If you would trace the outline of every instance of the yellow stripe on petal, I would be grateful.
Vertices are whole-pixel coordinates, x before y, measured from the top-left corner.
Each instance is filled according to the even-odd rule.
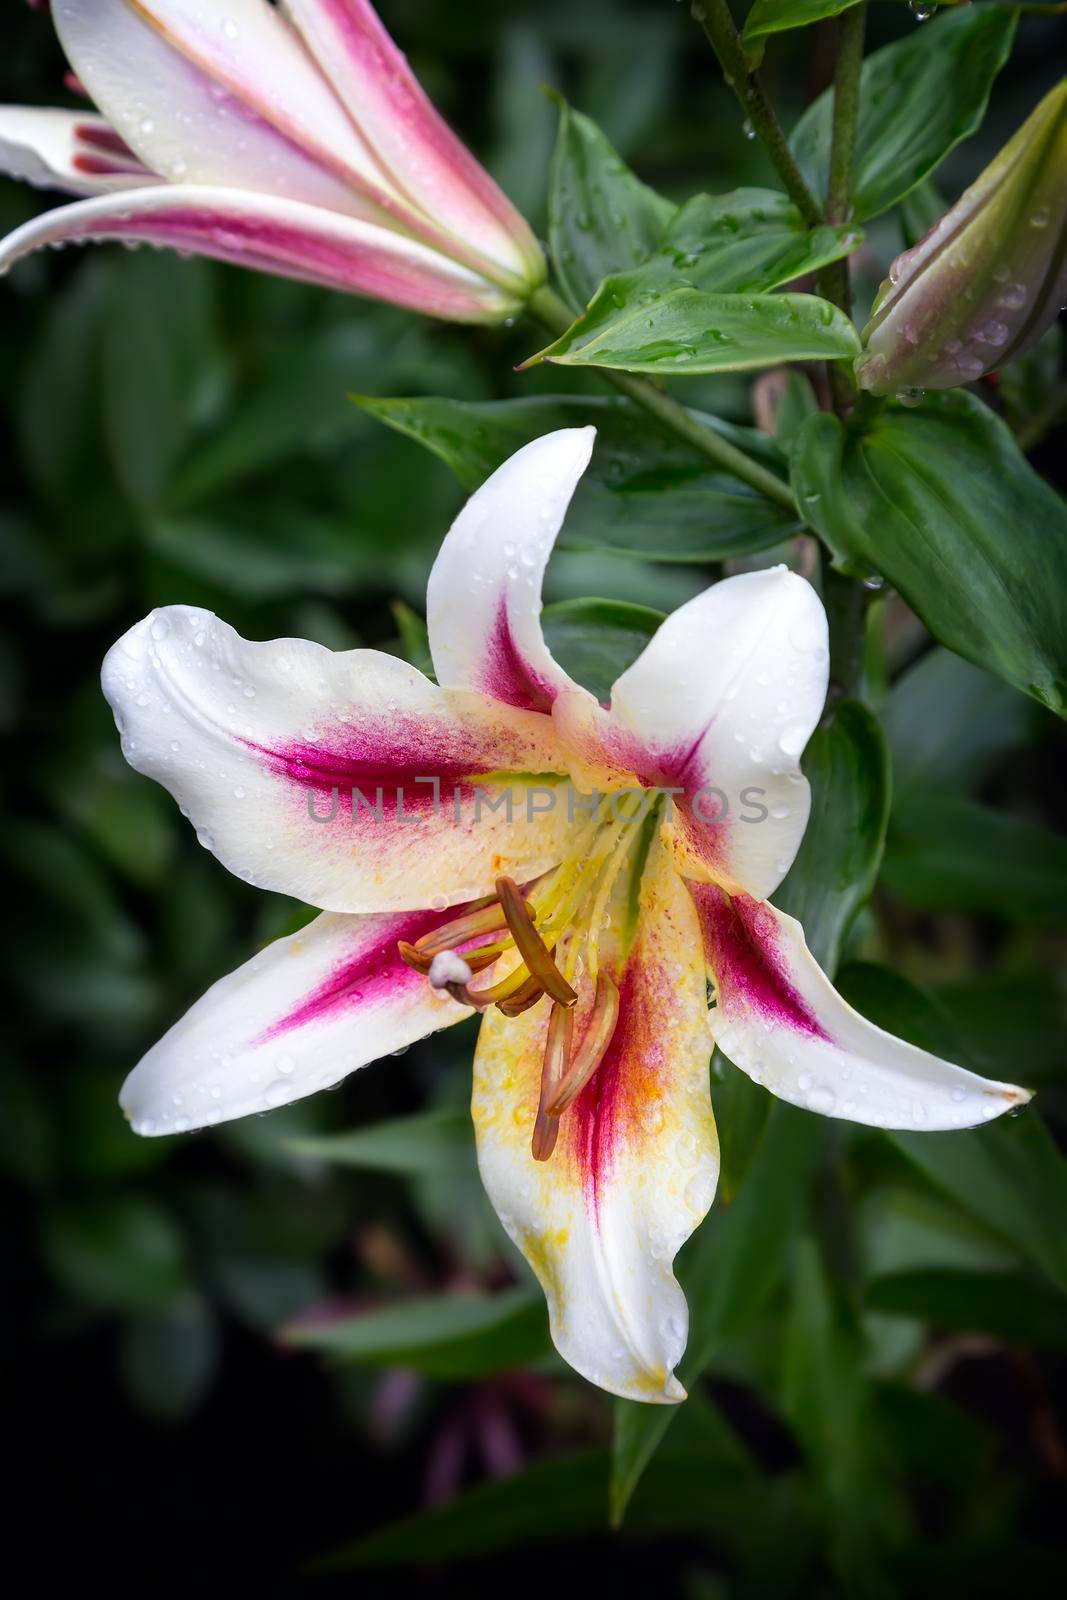
[[[718,1170],[718,1145],[710,1100],[708,1067],[711,1045],[699,927],[692,902],[661,847],[653,846],[641,884],[639,920],[629,955],[624,960],[620,938],[627,885],[621,884],[601,943],[599,968],[619,987],[619,1017],[611,1042],[592,1077],[561,1117],[557,1144],[549,1161],[537,1162],[531,1151],[549,1019],[547,1000],[515,1019],[489,1012],[483,1021],[476,1058],[472,1108],[483,1180],[506,1230],[524,1254],[547,1295],[555,1346],[577,1371],[608,1391],[633,1399],[669,1404],[685,1397],[673,1373],[685,1347],[689,1320],[684,1298],[671,1269],[675,1254],[712,1205]],[[594,1008],[594,984],[583,971],[574,1021],[574,1051],[580,1051]]]

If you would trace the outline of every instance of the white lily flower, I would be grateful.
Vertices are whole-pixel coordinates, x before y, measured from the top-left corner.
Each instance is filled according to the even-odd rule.
[[[0,272],[42,245],[111,240],[164,246],[387,301],[439,317],[468,322],[499,321],[515,313],[546,276],[542,254],[525,221],[439,116],[367,0],[289,0],[279,9],[264,0],[231,0],[217,8],[191,0],[66,0],[54,9],[55,25],[72,67],[103,116],[0,106],[0,173],[87,197],[35,219],[0,242]]]
[[[687,1342],[687,1308],[671,1262],[712,1203],[719,1165],[708,1073],[713,1036],[737,1065],[780,1097],[825,1114],[883,1127],[943,1130],[982,1123],[1029,1097],[892,1038],[862,1018],[838,996],[807,950],[801,926],[766,902],[794,858],[808,820],[809,788],[796,763],[823,707],[828,675],[826,615],[811,585],[782,568],[722,580],[669,617],[602,706],[552,660],[539,627],[541,575],[595,439],[591,428],[557,431],[522,448],[472,497],[444,541],[428,586],[428,623],[437,683],[378,651],[335,653],[298,639],[250,644],[212,615],[179,605],[152,613],[109,652],[102,677],[131,763],[169,788],[207,845],[238,876],[323,907],[322,916],[215,985],[133,1070],[120,1098],[141,1133],[172,1133],[271,1108],[337,1082],[357,1067],[482,1010],[472,1105],[482,1177],[502,1222],[543,1283],[556,1347],[579,1373],[617,1395],[665,1403],[685,1396],[673,1372]]]

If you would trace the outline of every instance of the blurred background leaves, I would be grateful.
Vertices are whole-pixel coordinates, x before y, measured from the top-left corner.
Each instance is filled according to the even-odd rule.
[[[1062,1583],[1067,1182],[1056,1144],[1066,1126],[1063,727],[1019,690],[937,647],[899,599],[874,598],[861,704],[842,705],[807,754],[820,819],[780,899],[809,917],[850,1001],[882,1025],[987,1073],[1039,1088],[1039,1110],[973,1134],[888,1137],[777,1106],[718,1056],[712,1081],[725,1152],[721,1201],[680,1262],[694,1321],[680,1413],[615,1406],[567,1373],[547,1344],[543,1308],[481,1193],[466,1114],[473,1033],[465,1027],[358,1075],[335,1094],[178,1143],[135,1140],[115,1100],[128,1067],[206,986],[306,914],[231,879],[204,853],[165,796],[126,768],[96,678],[106,646],[154,604],[210,606],[251,637],[299,634],[339,649],[366,642],[426,664],[421,612],[427,568],[463,493],[524,438],[596,410],[605,446],[550,570],[548,634],[566,665],[600,694],[657,623],[730,561],[798,559],[786,516],[664,439],[653,480],[632,478],[633,417],[586,373],[511,369],[544,342],[535,328],[466,331],[203,264],[111,250],[29,261],[0,287],[7,448],[0,462],[3,629],[0,656],[8,907],[0,1138],[19,1463],[30,1495],[59,1509],[64,1536],[35,1558],[48,1576],[105,1572],[120,1589],[165,1560],[171,1577],[232,1576],[275,1589],[336,1582],[441,1583],[462,1557],[464,1589],[525,1581],[514,1554],[533,1551],[532,1576],[566,1590],[621,1579],[696,1599],[826,1594],[1058,1592]],[[559,111],[542,86],[565,93],[583,149],[604,138],[669,202],[773,181],[685,10],[658,0],[392,2],[381,8],[426,85],[543,233]],[[1056,75],[1063,19],[1027,18],[982,128],[938,169],[938,189],[958,194]],[[755,434],[750,380],[738,375],[693,379],[677,392],[779,475],[811,400],[798,373],[778,414],[778,442]],[[19,6],[8,19],[2,98],[55,103],[63,65],[46,19]],[[765,73],[791,125],[829,80],[829,34],[822,28],[768,38]],[[1056,389],[1063,354],[1052,339],[1004,378],[997,404],[1022,429]],[[868,298],[917,217],[922,190],[871,224],[857,273]],[[924,41],[906,6],[872,7],[870,42]],[[33,214],[36,196],[0,184],[0,227]],[[1012,25],[983,3],[973,25],[997,39]],[[1065,487],[1054,437],[1032,460]]]

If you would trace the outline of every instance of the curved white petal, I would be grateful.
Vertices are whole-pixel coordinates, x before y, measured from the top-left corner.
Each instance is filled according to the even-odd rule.
[[[94,195],[156,181],[154,174],[147,170],[105,119],[94,114],[0,105],[0,174],[18,179],[40,188],[64,190],[79,195]]]
[[[400,960],[396,940],[416,938],[441,918],[418,913],[404,916],[320,916],[306,928],[269,946],[239,969],[216,983],[137,1065],[123,1087],[119,1100],[136,1132],[145,1135],[177,1133],[272,1109],[333,1085],[358,1068],[470,1014],[467,1009],[439,993]]]
[[[772,906],[740,895],[732,899],[713,885],[689,884],[703,927],[707,958],[716,983],[716,1003],[711,1016],[716,1043],[735,1064],[782,1099],[823,1114],[881,1127],[932,1131],[974,1126],[1027,1103],[1027,1090],[986,1079],[893,1037],[864,1019],[840,997],[807,949],[801,924]]]
[[[399,659],[369,649],[337,653],[298,639],[251,643],[209,613],[176,605],[149,615],[112,648],[104,662],[103,681],[131,765],[165,785],[189,816],[203,844],[239,877],[330,910],[362,912],[444,906],[488,893],[501,873],[528,880],[560,860],[568,810],[539,779],[539,799],[530,812],[526,774],[553,772],[558,760],[549,718],[501,710],[481,696],[443,691]]]
[[[672,838],[683,872],[764,898],[775,889],[792,863],[807,824],[811,794],[797,763],[824,705],[828,675],[827,623],[822,605],[810,583],[780,567],[724,579],[677,610],[665,621],[636,662],[618,678],[607,713],[569,696],[553,710],[563,743],[573,751],[573,766],[635,774],[642,783],[674,789]]]
[[[53,9],[58,34],[74,70],[98,106],[149,166],[172,181],[245,186],[356,214],[369,214],[367,186],[376,187],[383,176],[327,84],[280,15],[261,0],[229,0],[217,7],[190,0],[66,0]]]
[[[371,148],[375,151],[394,186],[429,216],[523,283],[540,282],[544,276],[543,258],[528,225],[437,112],[367,0],[284,0],[284,5]]]
[[[689,1313],[671,1267],[675,1254],[712,1205],[718,1171],[718,1147],[709,1094],[710,1035],[698,921],[684,887],[664,851],[656,849],[643,880],[637,937],[628,960],[608,959],[622,996],[618,1026],[607,1055],[574,1104],[562,1116],[556,1148],[548,1161],[534,1162],[530,1147],[547,1026],[546,1001],[511,1021],[492,1010],[483,1021],[475,1063],[473,1110],[482,1178],[503,1225],[529,1262],[547,1294],[553,1340],[563,1357],[582,1375],[611,1392],[632,1399],[671,1404],[686,1395],[673,1373],[686,1345]],[[575,1033],[580,1038],[589,995],[587,979],[581,986]]]
[[[392,231],[341,213],[251,191],[203,186],[174,185],[141,188],[59,207],[29,222],[0,241],[0,273],[7,270],[22,257],[48,244],[120,241],[141,242],[197,254],[253,270],[293,278],[342,292],[372,297],[444,319],[465,322],[498,321],[516,308],[503,292],[429,248]]]
[[[472,496],[445,538],[431,574],[427,594],[427,618],[431,653],[438,681],[446,686],[478,690],[512,706],[546,710],[559,692],[580,687],[553,661],[542,635],[540,620],[542,578],[573,493],[590,459],[596,432],[594,427],[558,430],[530,442],[506,460]]]

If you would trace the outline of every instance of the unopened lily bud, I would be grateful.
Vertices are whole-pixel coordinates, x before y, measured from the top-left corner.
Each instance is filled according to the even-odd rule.
[[[865,350],[855,368],[860,386],[879,395],[907,388],[950,388],[971,382],[1029,349],[1050,325],[1067,297],[1067,78],[1051,91],[979,178],[918,244],[897,258],[881,288],[864,335]]]

